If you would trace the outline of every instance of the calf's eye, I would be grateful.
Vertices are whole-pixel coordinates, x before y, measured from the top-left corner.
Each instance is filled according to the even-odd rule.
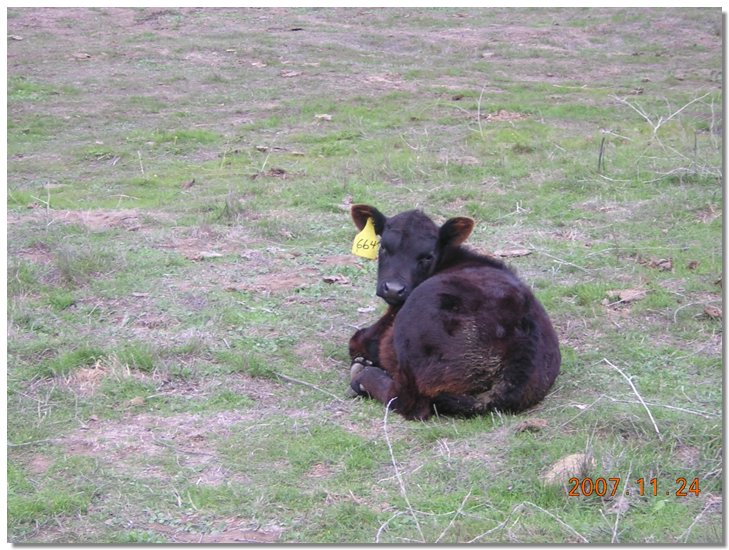
[[[419,257],[418,260],[419,264],[424,267],[428,266],[432,261],[433,259],[433,255],[431,254],[427,254]]]

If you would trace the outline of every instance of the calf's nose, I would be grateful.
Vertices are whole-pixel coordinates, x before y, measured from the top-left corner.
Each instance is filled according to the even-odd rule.
[[[404,299],[405,293],[406,288],[404,284],[397,282],[383,282],[382,287],[382,296],[385,300],[390,301],[400,301]]]

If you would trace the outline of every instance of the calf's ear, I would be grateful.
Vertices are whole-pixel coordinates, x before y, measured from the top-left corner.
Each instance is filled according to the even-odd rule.
[[[387,218],[373,206],[358,204],[351,207],[351,214],[357,229],[362,230],[365,226],[368,219],[372,217],[376,235],[382,235]]]
[[[439,231],[439,244],[441,247],[450,246],[458,246],[464,242],[470,235],[474,227],[475,223],[471,218],[463,217],[456,217],[448,220],[441,227]]]

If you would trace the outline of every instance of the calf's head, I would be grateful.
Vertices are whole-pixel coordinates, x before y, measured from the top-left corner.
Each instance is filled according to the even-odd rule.
[[[354,222],[359,230],[363,229],[370,217],[373,221],[375,233],[380,236],[380,244],[378,256],[378,271],[377,294],[389,304],[395,306],[403,304],[414,288],[435,273],[441,260],[449,247],[457,247],[467,239],[473,229],[474,221],[469,218],[461,217],[451,218],[439,228],[433,221],[420,211],[414,210],[404,212],[392,217],[387,217],[375,208],[367,205],[353,205],[351,211]]]

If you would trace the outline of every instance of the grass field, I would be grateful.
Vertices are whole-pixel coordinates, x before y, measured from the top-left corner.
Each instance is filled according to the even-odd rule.
[[[7,341],[8,539],[14,543],[257,542],[723,543],[722,337],[722,19],[720,9],[69,9],[9,8],[8,13]],[[469,243],[484,252],[502,255],[534,289],[553,319],[563,355],[562,371],[545,402],[523,414],[408,422],[372,401],[347,398],[349,336],[385,310],[374,292],[376,265],[348,253],[356,231],[348,214],[351,203],[370,203],[389,215],[418,206],[439,221],[462,214],[478,221]],[[548,478],[569,456],[577,454],[580,464]]]

